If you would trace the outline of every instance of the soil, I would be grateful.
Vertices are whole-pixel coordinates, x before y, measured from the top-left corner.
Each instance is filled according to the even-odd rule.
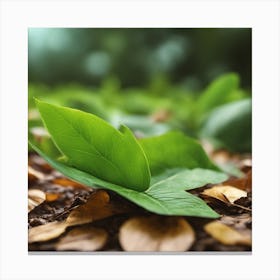
[[[55,197],[54,201],[44,201],[28,213],[28,229],[51,222],[56,221],[62,221],[66,219],[70,212],[78,206],[84,204],[90,195],[97,190],[76,183],[71,181],[58,172],[52,169],[42,158],[35,154],[29,153],[29,165],[35,170],[40,172],[42,176],[40,177],[29,176],[29,189],[40,189],[51,197]],[[191,191],[191,193],[200,197],[206,201],[213,209],[221,215],[220,219],[224,224],[228,225],[242,233],[251,234],[252,228],[251,206],[252,202],[251,195],[251,188],[247,186],[248,196],[240,199],[232,205],[226,204],[214,199],[205,198],[201,196],[201,192],[206,188],[210,188],[210,184],[201,188]],[[100,251],[115,252],[123,251],[118,240],[118,235],[120,227],[127,219],[139,215],[143,216],[152,214],[112,192],[107,191],[110,196],[110,201],[130,210],[124,213],[111,216],[107,218],[91,223],[96,227],[105,229],[109,236],[107,243]],[[210,251],[228,252],[232,251],[237,252],[251,251],[251,247],[246,245],[224,245],[217,241],[204,231],[203,226],[213,220],[209,219],[192,217],[183,217],[190,223],[194,230],[196,235],[196,240],[189,251],[197,251],[201,252]],[[55,251],[55,245],[59,238],[44,242],[29,243],[29,251]],[[243,168],[247,174],[251,174],[251,168],[247,166]],[[63,235],[67,234],[71,227],[69,227]]]

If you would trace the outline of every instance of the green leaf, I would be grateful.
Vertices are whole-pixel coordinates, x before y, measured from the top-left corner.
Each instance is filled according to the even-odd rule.
[[[216,107],[226,103],[232,100],[231,95],[235,95],[235,91],[238,89],[239,83],[239,76],[234,73],[230,73],[221,76],[214,80],[206,89],[201,95],[197,101],[196,108],[198,116],[201,117],[206,113],[210,111]]]
[[[36,100],[36,103],[44,123],[57,147],[68,160],[68,164],[74,167],[106,181],[129,188],[142,191],[148,188],[150,184],[150,173],[148,163],[145,155],[141,147],[130,130],[123,125],[119,131],[101,119],[91,114],[77,110],[50,104]]]
[[[125,125],[130,129],[136,133],[144,137],[146,137],[158,135],[162,134],[170,130],[170,126],[164,123],[158,123],[154,122],[151,118],[145,116],[137,115],[127,115],[115,114],[111,120],[111,123],[115,126],[120,124],[121,123]]]
[[[214,144],[216,148],[226,148],[234,152],[251,152],[252,138],[252,103],[251,99],[247,99],[242,101],[234,102],[230,103],[219,107],[211,112],[209,116],[202,127],[200,134],[202,138],[208,139],[210,141]]]
[[[141,192],[130,189],[99,179],[92,175],[74,168],[52,159],[45,154],[37,147],[30,143],[31,146],[51,165],[66,176],[90,187],[96,187],[98,186],[115,192],[142,207],[154,213],[165,215],[180,215],[213,218],[219,217],[219,215],[214,211],[201,199],[189,193],[185,192],[185,190],[199,187],[209,183],[218,183],[227,179],[225,174],[209,170],[198,169],[190,170],[183,170],[177,174],[158,181],[147,190]]]
[[[146,191],[150,193],[154,193],[159,190],[161,191],[165,189],[174,191],[177,190],[191,190],[203,186],[207,184],[213,184],[227,180],[227,176],[223,173],[201,168],[191,169],[183,169],[173,175],[166,175],[166,177],[152,184],[152,186]]]
[[[172,131],[167,133],[163,135],[147,138],[141,139],[140,142],[148,159],[149,164],[151,172],[153,176],[163,172],[166,170],[176,168],[189,168],[187,169],[199,168],[219,170],[209,159],[199,143],[195,140],[191,138],[184,135],[183,133],[179,132]]]

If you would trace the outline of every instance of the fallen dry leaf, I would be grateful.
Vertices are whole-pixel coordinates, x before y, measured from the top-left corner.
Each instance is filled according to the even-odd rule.
[[[56,221],[50,223],[31,228],[28,233],[28,241],[29,243],[38,242],[42,242],[50,240],[56,238],[62,234],[65,230],[67,228],[67,224],[63,222],[60,222]]]
[[[217,199],[226,203],[230,202],[232,204],[237,200],[241,198],[241,197],[245,197],[247,196],[247,192],[231,186],[214,186],[210,188],[203,191],[201,194],[204,195]]]
[[[44,175],[44,174],[36,170],[30,166],[28,166],[28,181],[30,182],[34,182],[38,180],[43,180],[45,176]]]
[[[56,250],[87,251],[95,251],[102,248],[106,243],[108,236],[107,232],[104,230],[99,228],[95,228],[91,226],[83,226],[81,227],[75,228],[69,231],[66,236],[62,237],[59,241],[55,246]]]
[[[52,202],[58,200],[61,196],[61,194],[57,193],[48,193],[50,192],[46,193],[46,201],[48,202]]]
[[[245,175],[245,176],[241,178],[237,178],[231,179],[228,180],[223,183],[225,185],[230,185],[248,192],[252,190],[252,172],[250,169]]]
[[[90,188],[77,182],[71,180],[66,178],[54,178],[56,179],[52,180],[52,183],[55,184],[62,186],[68,186],[75,187],[88,190],[89,188],[90,190]]]
[[[103,190],[99,190],[92,194],[89,198],[86,203],[76,208],[71,212],[65,222],[70,226],[89,223],[98,220],[111,216],[115,214],[124,212],[120,208],[116,208],[111,204],[109,202],[110,198],[107,192]]]
[[[29,212],[34,209],[34,208],[42,203],[46,200],[46,195],[43,191],[36,189],[31,189],[29,190],[28,191],[28,212]]]
[[[29,243],[37,242],[41,242],[53,239],[58,237],[64,232],[67,227],[77,225],[85,224],[111,216],[119,213],[123,213],[125,211],[119,207],[116,207],[109,203],[110,198],[107,192],[103,190],[99,190],[92,194],[86,203],[72,210],[66,220],[61,222],[53,222],[35,227],[29,230]]]
[[[195,240],[195,235],[194,231],[188,222],[184,218],[155,216],[148,217],[137,217],[129,219],[120,227],[119,240],[122,247],[125,251],[187,251],[192,245]]]
[[[204,230],[215,239],[221,243],[225,245],[244,245],[251,246],[251,236],[245,235],[240,234],[239,232],[228,226],[218,221],[214,221],[209,223],[204,226]]]

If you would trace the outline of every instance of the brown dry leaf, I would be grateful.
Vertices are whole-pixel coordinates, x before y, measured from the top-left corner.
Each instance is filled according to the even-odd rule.
[[[69,250],[74,251],[72,250],[81,251],[95,251],[102,248],[105,244],[108,238],[108,234],[107,233],[104,229],[96,228],[95,228],[91,226],[83,226],[81,227],[75,228],[69,231],[66,236],[62,237],[59,241],[55,246],[56,250]]]
[[[239,232],[224,224],[218,221],[214,221],[209,223],[204,226],[204,230],[215,239],[221,243],[225,245],[244,245],[251,246],[251,236],[245,235],[240,234]]]
[[[44,175],[44,174],[36,170],[30,166],[28,166],[28,181],[33,182],[37,181],[38,180],[43,180],[45,176]]]
[[[29,212],[34,209],[34,208],[42,203],[46,200],[46,195],[43,191],[36,189],[31,189],[29,190],[28,191],[28,212]]]
[[[67,225],[70,226],[89,223],[98,220],[111,216],[115,214],[123,212],[121,209],[118,209],[109,203],[110,198],[107,192],[103,190],[99,190],[92,194],[89,198],[86,203],[76,208],[71,212],[66,220]]]
[[[93,193],[86,203],[76,208],[71,212],[66,220],[61,222],[53,222],[35,227],[29,230],[29,243],[36,242],[41,242],[50,240],[58,237],[64,232],[67,227],[71,226],[84,224],[99,220],[125,211],[115,207],[109,203],[109,196],[107,192],[102,190],[98,190],[97,192]]]
[[[38,242],[42,242],[50,240],[56,238],[62,234],[65,230],[67,228],[67,224],[64,222],[60,222],[57,221],[31,228],[29,231],[28,236],[28,241],[29,243]]]
[[[241,198],[242,197],[247,197],[247,192],[231,186],[214,186],[210,188],[203,191],[201,195],[205,195],[217,199],[226,203],[230,202],[232,204],[237,200]]]
[[[79,183],[66,178],[57,178],[53,180],[52,183],[55,184],[62,186],[68,186],[80,188],[88,190],[89,189],[91,188],[87,187],[86,186]]]
[[[46,201],[48,202],[52,202],[58,200],[61,196],[61,194],[57,193],[52,193],[48,192],[47,194],[46,192]]]
[[[230,179],[224,182],[223,184],[226,185],[230,185],[246,191],[248,192],[252,190],[252,172],[250,169],[245,176],[241,178],[234,179]]]
[[[184,218],[174,217],[151,216],[149,217],[137,217],[129,219],[120,227],[119,240],[122,247],[125,251],[187,251],[191,247],[195,240],[195,235],[194,231],[188,222]]]

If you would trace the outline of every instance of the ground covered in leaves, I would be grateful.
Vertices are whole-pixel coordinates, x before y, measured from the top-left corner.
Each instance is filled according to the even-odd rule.
[[[133,204],[112,192],[99,189],[92,189],[68,179],[53,169],[40,157],[33,153],[29,153],[28,183],[28,209],[29,251],[132,251],[136,252],[147,251],[183,252],[188,251],[251,251],[252,216],[251,211],[252,178],[251,171],[251,156],[232,155],[224,151],[218,151],[211,154],[212,159],[216,162],[233,164],[243,172],[244,176],[240,178],[231,178],[227,181],[215,186],[207,185],[189,192],[205,200],[215,211],[222,216],[218,219],[211,219],[192,217],[185,217],[163,216],[151,213]]]

